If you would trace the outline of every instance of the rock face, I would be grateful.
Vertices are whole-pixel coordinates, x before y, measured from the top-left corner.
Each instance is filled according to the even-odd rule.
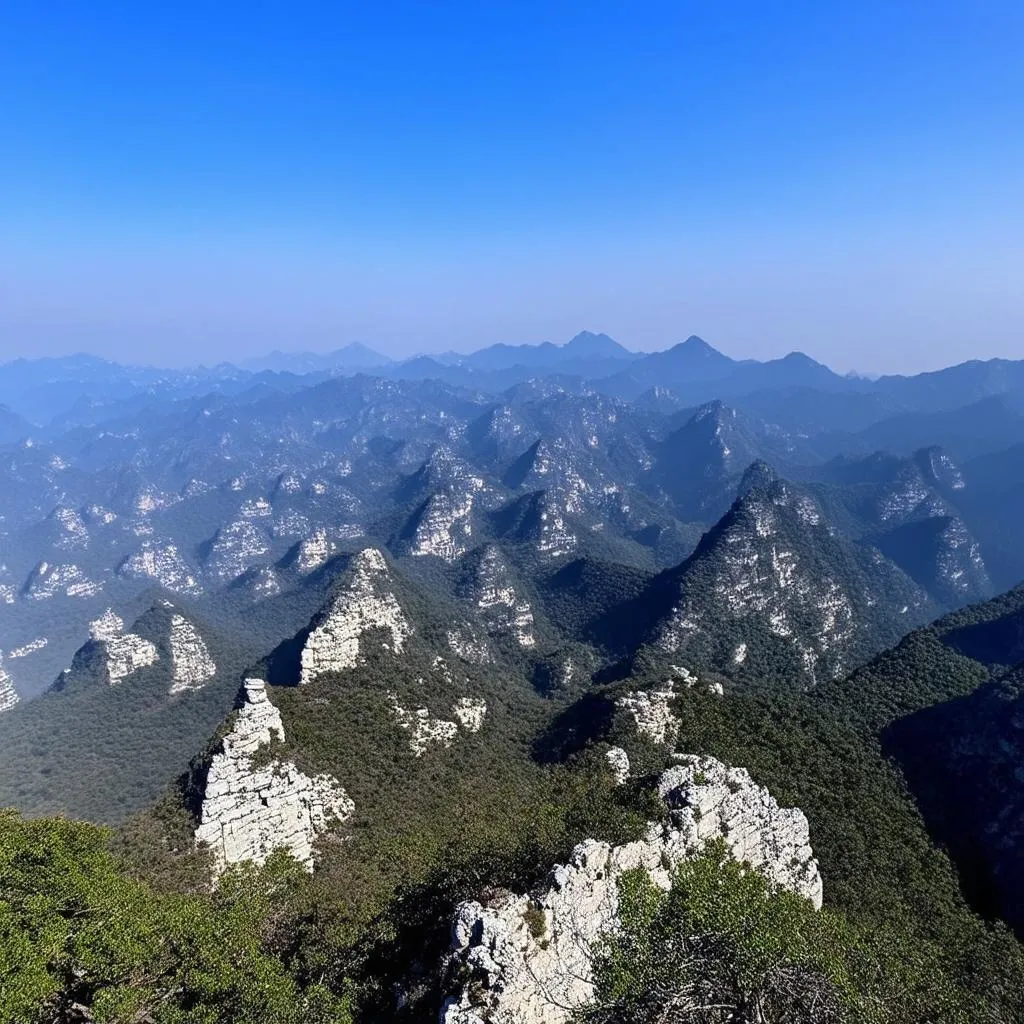
[[[53,564],[42,560],[31,572],[24,587],[25,596],[32,600],[45,600],[61,595],[69,597],[90,597],[100,593],[103,584],[89,579],[81,568],[73,563]]]
[[[208,844],[213,853],[216,875],[232,864],[249,860],[261,865],[274,850],[285,849],[312,871],[314,842],[333,822],[344,822],[354,813],[354,805],[337,781],[329,775],[307,776],[292,763],[276,760],[258,767],[252,763],[255,753],[274,739],[284,740],[284,731],[279,710],[269,700],[263,680],[247,679],[244,685],[244,701],[230,732],[225,735],[211,762],[206,780],[196,841]]]
[[[126,558],[119,568],[119,573],[127,578],[138,579],[152,579],[167,589],[177,593],[196,594],[201,592],[201,588],[192,572],[175,545],[171,544],[159,545],[147,541],[138,551]]]
[[[453,713],[459,724],[466,731],[472,733],[478,732],[482,728],[487,710],[487,703],[482,699],[464,697],[459,699],[453,707]]]
[[[427,707],[422,706],[410,711],[402,706],[397,695],[391,691],[388,696],[394,716],[400,727],[410,733],[410,748],[416,757],[420,757],[432,746],[450,747],[456,738],[460,727],[464,732],[475,733],[482,729],[487,709],[486,702],[480,699],[465,697],[459,699],[452,707],[452,713],[456,721],[441,719],[432,715]]]
[[[172,617],[169,637],[172,656],[173,675],[169,693],[174,695],[187,691],[201,689],[216,673],[216,666],[205,643],[193,624],[178,613]]]
[[[737,660],[723,623],[735,623],[732,635],[741,630],[753,653],[754,638],[788,660],[806,685],[842,675],[854,659],[868,655],[927,618],[931,611],[927,594],[879,551],[852,544],[828,525],[814,499],[791,484],[780,480],[752,489],[737,499],[725,517],[703,537],[692,557],[654,584],[648,607],[661,608],[647,641],[664,653],[681,653],[713,665],[725,673],[738,672],[747,657]]]
[[[478,608],[490,634],[497,637],[512,637],[520,647],[531,648],[537,643],[534,633],[534,616],[529,602],[518,595],[512,580],[511,571],[497,546],[488,544],[481,553],[475,571],[469,595]]]
[[[136,634],[124,632],[124,621],[109,608],[101,617],[90,624],[90,635],[93,641],[105,650],[108,681],[110,685],[116,685],[139,669],[156,663],[159,659],[157,647],[149,640]]]
[[[629,780],[631,772],[631,765],[626,751],[620,747],[613,747],[606,751],[605,757],[617,785],[622,785]]]
[[[412,556],[434,555],[447,562],[452,562],[467,550],[472,534],[472,514],[474,502],[474,492],[459,484],[438,492],[431,496],[417,512],[411,525],[412,534],[408,550]],[[482,486],[483,481],[478,478],[470,479]]]
[[[615,847],[592,839],[577,845],[568,864],[554,867],[543,890],[534,896],[508,894],[486,906],[474,901],[460,903],[453,920],[451,966],[463,969],[454,975],[470,979],[447,1002],[440,1015],[441,1024],[562,1024],[594,997],[592,944],[616,925],[618,913],[617,878],[626,871],[642,867],[663,890],[669,888],[672,867],[699,853],[708,840],[723,838],[737,859],[747,861],[776,885],[793,890],[821,907],[823,885],[809,844],[807,821],[800,810],[780,808],[767,791],[753,783],[745,769],[731,769],[712,758],[687,755],[661,776],[657,790],[669,809],[668,823],[650,825],[645,839]],[[542,915],[543,931],[536,926]]]
[[[370,630],[384,630],[390,634],[390,648],[398,654],[413,631],[390,587],[391,581],[387,564],[381,552],[374,548],[365,548],[355,556],[348,582],[338,593],[307,638],[301,654],[301,683],[306,684],[324,673],[344,670],[356,666],[360,657],[360,643]]]
[[[301,541],[296,552],[295,561],[296,566],[300,573],[307,574],[315,570],[327,562],[335,553],[337,549],[324,528],[320,528]]]
[[[141,668],[153,664],[160,659],[156,646],[150,641],[133,633],[126,633],[109,639],[103,642],[106,649],[107,659],[107,668],[110,685],[115,685]]]
[[[14,707],[19,702],[19,697],[14,687],[13,680],[0,663],[0,713],[7,711]]]
[[[233,579],[239,576],[270,551],[270,546],[265,532],[255,525],[250,518],[240,518],[219,529],[213,540],[208,561],[209,570],[222,582]]]

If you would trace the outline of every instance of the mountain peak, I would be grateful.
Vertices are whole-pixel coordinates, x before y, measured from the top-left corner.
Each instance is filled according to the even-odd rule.
[[[581,331],[562,347],[563,354],[578,357],[606,358],[611,359],[635,357],[635,353],[631,352],[606,334],[587,331]]]

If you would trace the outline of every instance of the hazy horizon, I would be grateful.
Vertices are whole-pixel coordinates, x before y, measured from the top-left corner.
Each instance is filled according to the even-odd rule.
[[[777,10],[746,2],[714,6],[658,3],[646,6],[520,4],[505,9],[458,3],[436,10],[409,3],[313,5],[297,13],[270,5],[234,10],[187,3],[167,9],[110,2],[74,10],[44,2],[5,12],[0,48],[0,133],[0,359],[87,351],[117,361],[170,366],[245,360],[272,351],[330,351],[357,340],[390,356],[568,339],[585,323],[640,351],[666,348],[694,332],[733,358],[771,359],[798,349],[841,372],[919,372],[971,359],[1024,356],[1024,208],[1021,199],[1024,8],[1014,3],[825,5],[802,0]]]

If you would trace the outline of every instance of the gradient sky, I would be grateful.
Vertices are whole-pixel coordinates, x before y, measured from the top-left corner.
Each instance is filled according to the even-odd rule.
[[[1024,3],[975,0],[610,3],[463,2],[420,3],[136,2],[9,0],[0,7],[0,358],[87,350],[112,358],[172,365],[253,355],[272,348],[328,350],[356,339],[393,355],[506,342],[564,340],[582,328],[609,333],[632,348],[661,349],[695,332],[734,357],[771,357],[799,348],[841,370],[910,371],[985,356],[1024,356]]]

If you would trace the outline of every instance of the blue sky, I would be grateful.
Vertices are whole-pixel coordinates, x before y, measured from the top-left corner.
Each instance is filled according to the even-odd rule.
[[[696,332],[733,356],[769,357],[800,348],[841,370],[906,371],[982,356],[1024,356],[1024,6],[1018,2],[828,2],[472,3],[83,3],[10,0],[0,14],[0,357],[88,350],[105,356],[173,364],[241,357],[277,347],[329,349],[356,339],[394,355],[510,341],[565,340],[579,329],[606,331],[633,348],[660,349]]]

